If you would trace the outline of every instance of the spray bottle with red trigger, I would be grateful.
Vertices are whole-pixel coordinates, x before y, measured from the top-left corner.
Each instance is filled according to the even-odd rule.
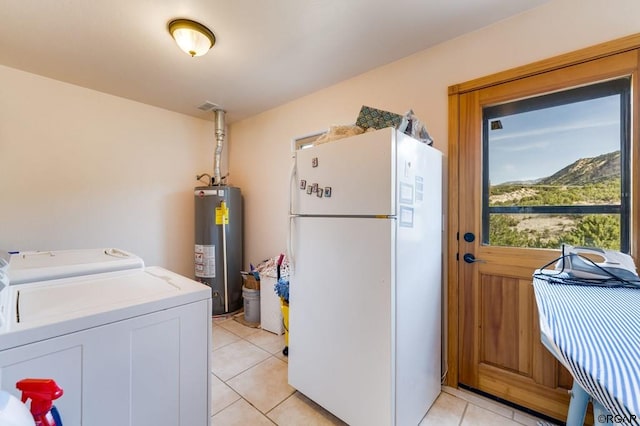
[[[18,381],[16,384],[17,389],[22,391],[22,402],[26,403],[27,399],[31,399],[30,410],[35,422],[35,426],[62,426],[61,419],[57,410],[53,405],[53,401],[57,399],[63,395],[63,391],[56,383],[53,379],[37,379],[29,378]]]

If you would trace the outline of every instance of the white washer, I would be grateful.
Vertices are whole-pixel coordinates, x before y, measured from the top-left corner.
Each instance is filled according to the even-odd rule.
[[[64,391],[64,395],[55,402],[65,425],[208,425],[210,421],[211,296],[209,287],[159,267],[143,267],[142,260],[132,255],[103,261],[92,261],[93,254],[83,250],[75,256],[68,250],[52,256],[35,255],[24,265],[12,255],[8,264],[0,258],[0,280],[4,276],[4,287],[0,282],[0,388],[18,396],[14,383],[27,377],[53,378]],[[30,278],[39,281],[18,284],[13,280],[28,269]],[[68,268],[59,263],[63,258]]]

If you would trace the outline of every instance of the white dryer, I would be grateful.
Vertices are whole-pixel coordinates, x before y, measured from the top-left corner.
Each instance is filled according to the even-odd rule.
[[[129,252],[115,248],[97,248],[91,249],[44,251],[27,251],[14,253],[0,252],[0,257],[4,258],[9,264],[7,271],[10,284],[19,284],[63,278],[84,275],[90,275],[99,273],[137,269],[143,269],[145,265],[141,258]]]
[[[18,396],[14,383],[26,377],[53,378],[65,392],[55,403],[66,425],[208,425],[210,420],[211,297],[209,287],[159,267],[146,267],[140,258],[117,249],[19,253],[0,259],[0,295],[0,388]]]

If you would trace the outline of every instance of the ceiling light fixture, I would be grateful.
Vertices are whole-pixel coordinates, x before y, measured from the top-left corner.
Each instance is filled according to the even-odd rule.
[[[186,19],[175,19],[168,23],[168,30],[180,48],[185,52],[192,56],[203,56],[215,43],[215,36],[207,27],[197,22]]]

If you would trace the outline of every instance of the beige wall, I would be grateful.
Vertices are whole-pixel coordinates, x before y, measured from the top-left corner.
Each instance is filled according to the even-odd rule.
[[[196,184],[195,175],[199,172],[210,172],[214,146],[213,123],[0,66],[0,249],[12,250],[81,248],[111,246],[129,250],[142,256],[149,265],[160,265],[190,276],[193,270],[193,188]]]
[[[291,164],[291,138],[323,130],[334,124],[354,123],[362,104],[402,113],[411,108],[426,123],[440,150],[447,153],[447,88],[451,85],[630,34],[640,32],[640,3],[636,0],[555,0],[538,8],[382,67],[232,125],[229,132],[230,144],[230,170],[232,181],[241,188],[245,197],[245,263],[256,262],[285,250],[287,226],[289,172]],[[336,58],[336,66],[340,66],[341,58]]]
[[[20,250],[116,246],[141,254],[149,264],[158,264],[190,276],[192,270],[193,220],[192,190],[197,172],[211,172],[214,143],[212,123],[0,66],[0,248]],[[245,200],[245,266],[285,250],[288,206],[287,195],[291,140],[295,137],[326,129],[331,124],[353,123],[362,104],[402,113],[411,108],[426,122],[440,150],[447,151],[447,89],[449,85],[640,31],[640,2],[633,0],[554,0],[547,5],[372,71],[230,126],[228,147],[223,156],[230,155],[230,183],[241,187]]]

